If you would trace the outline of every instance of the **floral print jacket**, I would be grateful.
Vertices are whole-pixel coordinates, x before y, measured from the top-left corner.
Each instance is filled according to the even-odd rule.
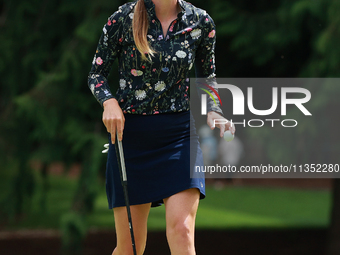
[[[197,78],[205,78],[206,83],[214,88],[216,83],[214,50],[216,41],[214,21],[205,11],[182,0],[178,0],[182,10],[170,25],[164,38],[161,24],[156,16],[154,3],[150,0],[144,0],[149,18],[149,28],[147,38],[150,45],[157,53],[152,57],[152,61],[143,60],[133,40],[132,23],[136,1],[127,3],[119,7],[117,11],[110,16],[103,29],[92,64],[91,70],[88,77],[88,84],[93,94],[100,104],[111,98],[116,98],[124,113],[131,113],[148,115],[169,112],[186,111],[190,109],[188,88],[190,83],[188,75],[194,64]],[[119,69],[120,85],[114,96],[110,90],[107,80],[113,61],[117,58],[119,62]],[[222,114],[218,100],[208,97],[207,111],[215,111]]]

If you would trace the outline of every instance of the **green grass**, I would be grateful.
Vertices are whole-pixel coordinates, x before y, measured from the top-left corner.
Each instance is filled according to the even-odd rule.
[[[200,202],[196,223],[197,228],[241,228],[264,227],[286,228],[295,227],[328,227],[329,221],[331,195],[329,191],[323,190],[310,190],[275,188],[263,187],[235,187],[230,186],[220,191],[208,187],[206,191],[208,197]],[[44,214],[39,205],[40,197],[39,193],[34,197],[32,206],[30,212],[25,214],[20,220],[14,221],[4,227],[7,229],[16,229],[27,228],[31,229],[46,228],[59,228],[60,222],[60,217],[69,210],[77,182],[63,177],[54,177],[50,179],[50,190],[47,196],[46,212]],[[114,222],[112,210],[108,210],[105,189],[105,183],[98,186],[98,197],[96,201],[94,213],[87,217],[87,224],[89,228],[106,229],[114,229]],[[165,212],[164,205],[160,207],[151,209],[148,224],[150,230],[160,230],[165,228]]]
[[[208,198],[202,202],[198,212],[197,225],[202,228],[214,227],[215,228],[238,227],[325,227],[329,225],[330,192],[326,191],[287,189],[280,188],[248,187],[231,187],[221,191],[208,189]]]

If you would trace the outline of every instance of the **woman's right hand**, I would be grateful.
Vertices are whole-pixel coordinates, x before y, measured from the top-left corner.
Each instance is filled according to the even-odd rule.
[[[123,132],[125,121],[124,115],[119,105],[117,100],[113,98],[114,99],[109,99],[104,102],[103,105],[104,109],[103,113],[103,117],[102,119],[105,126],[107,130],[111,135],[111,140],[112,144],[115,144],[116,132],[118,132],[118,138],[121,142],[123,136]]]

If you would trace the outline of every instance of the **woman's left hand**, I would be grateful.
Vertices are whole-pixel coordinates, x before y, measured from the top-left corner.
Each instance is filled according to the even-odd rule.
[[[236,128],[235,130],[235,125],[231,125],[233,124],[228,120],[226,119],[218,113],[213,111],[209,111],[207,115],[207,123],[209,127],[213,130],[216,126],[217,127],[220,129],[220,136],[223,137],[226,130],[230,130],[233,135],[235,134]],[[214,119],[215,121],[215,126],[214,123]],[[222,121],[217,121],[220,120]]]

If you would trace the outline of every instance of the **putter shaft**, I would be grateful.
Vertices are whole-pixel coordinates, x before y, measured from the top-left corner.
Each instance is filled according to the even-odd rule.
[[[125,165],[122,143],[123,142],[118,139],[118,132],[116,132],[116,139],[115,146],[117,158],[118,165],[120,173],[121,181],[123,189],[125,202],[126,206],[128,219],[130,232],[131,236],[132,246],[134,255],[137,255],[134,236],[132,220],[130,207],[128,194],[127,183],[127,177]]]

